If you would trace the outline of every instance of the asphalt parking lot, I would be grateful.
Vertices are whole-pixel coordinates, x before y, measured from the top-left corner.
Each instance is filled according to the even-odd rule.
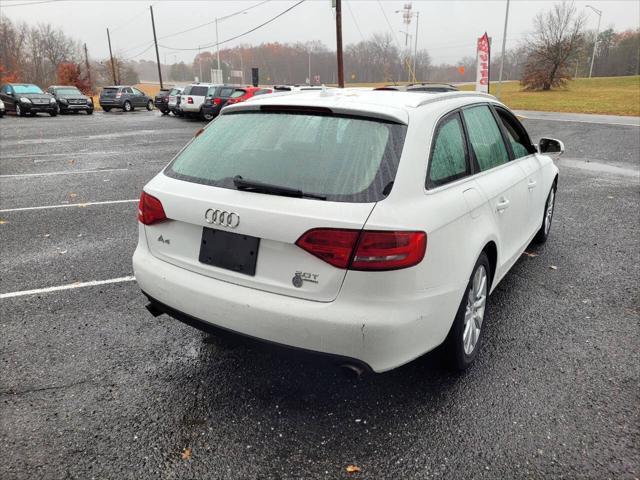
[[[558,163],[561,170],[556,213],[549,243],[521,258],[490,298],[483,351],[475,366],[462,376],[446,370],[437,351],[392,372],[355,379],[346,378],[328,361],[210,337],[163,315],[155,319],[144,309],[145,299],[132,280],[131,256],[137,240],[136,201],[144,184],[164,166],[202,124],[144,111],[29,118],[6,117],[0,120],[0,237],[1,253],[0,316],[0,479],[312,478],[637,478],[640,474],[640,361],[640,218],[640,127],[541,119],[524,120],[534,140],[549,135],[565,141],[567,153]],[[111,278],[115,283],[55,291],[46,288]],[[357,464],[361,473],[347,474],[345,467]],[[31,290],[37,293],[14,296],[5,294]]]

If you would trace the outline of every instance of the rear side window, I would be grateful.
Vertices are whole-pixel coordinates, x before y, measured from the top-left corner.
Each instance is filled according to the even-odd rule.
[[[192,86],[189,95],[198,96],[206,96],[208,91],[208,87],[206,86]]]
[[[433,188],[463,177],[470,174],[470,168],[462,125],[458,112],[445,118],[437,128],[433,143],[427,184],[427,188]]]
[[[535,153],[529,137],[526,131],[519,121],[506,111],[499,107],[495,109],[504,127],[515,158],[520,158]]]
[[[485,171],[508,162],[509,156],[499,128],[491,111],[487,105],[479,105],[473,107],[467,108],[462,111],[466,126],[469,140],[478,165],[481,171]]]
[[[406,126],[374,119],[327,114],[246,111],[218,116],[165,170],[165,175],[182,180],[233,189],[233,177],[240,174],[244,179],[298,189],[304,192],[326,197],[329,201],[356,202],[374,202],[382,199],[388,194],[396,173],[406,133]]]
[[[232,88],[221,88],[220,91],[219,96],[225,98],[227,98],[233,93],[234,89]]]
[[[260,89],[253,94],[255,95],[259,95],[271,93],[271,90],[267,89]]]

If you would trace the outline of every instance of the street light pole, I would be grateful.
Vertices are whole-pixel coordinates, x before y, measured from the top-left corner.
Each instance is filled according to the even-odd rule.
[[[217,71],[221,71],[220,64],[220,55],[219,48],[218,27],[218,17],[215,18],[216,38],[216,46],[217,66]]]
[[[597,9],[590,5],[586,5],[586,7],[591,9],[599,16],[596,32],[593,51],[592,56],[589,73],[589,78],[593,77],[592,76],[594,61],[597,49],[598,41],[598,36],[600,28],[602,13],[602,11]]]
[[[500,65],[498,84],[496,91],[496,97],[499,98],[501,89],[501,85],[503,76],[504,62],[506,44],[507,32],[508,20],[509,12],[510,0],[507,1],[504,26],[502,44],[502,49]]]
[[[415,11],[416,17],[416,21],[415,42],[414,50],[413,67],[413,81],[415,84],[416,80],[416,62],[417,56],[418,38],[419,16],[420,11]]]

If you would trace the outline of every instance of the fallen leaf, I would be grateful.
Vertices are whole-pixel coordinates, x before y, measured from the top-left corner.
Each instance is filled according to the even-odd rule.
[[[77,197],[77,194],[73,192],[70,192],[69,195],[70,198],[74,198]]]
[[[557,270],[558,267],[554,265],[550,265],[549,268],[553,270]]]
[[[44,238],[49,238],[50,236],[50,234],[46,233],[48,234],[44,234]]]
[[[356,473],[361,472],[361,470],[358,466],[354,465],[348,465],[346,468],[346,472],[349,473]]]
[[[524,250],[523,255],[529,256],[527,257],[533,258],[538,256],[538,254],[525,251]]]
[[[60,250],[57,252],[61,255],[66,254],[68,250],[64,249],[66,250]]]
[[[612,196],[607,196],[608,199],[614,199],[614,197]]]
[[[192,449],[188,447],[184,449],[181,455],[182,459],[186,461],[190,460],[192,455]]]
[[[8,223],[7,221],[0,219],[0,225],[2,225]]]

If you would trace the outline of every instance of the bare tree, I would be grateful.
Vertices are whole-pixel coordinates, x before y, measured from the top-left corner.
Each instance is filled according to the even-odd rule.
[[[561,86],[571,77],[569,65],[575,65],[574,57],[578,54],[582,43],[583,27],[585,20],[585,16],[578,13],[574,5],[565,1],[559,4],[555,4],[551,10],[545,13],[539,13],[534,20],[535,31],[529,41],[529,53],[521,82],[527,89],[538,90],[549,90],[553,87]]]

